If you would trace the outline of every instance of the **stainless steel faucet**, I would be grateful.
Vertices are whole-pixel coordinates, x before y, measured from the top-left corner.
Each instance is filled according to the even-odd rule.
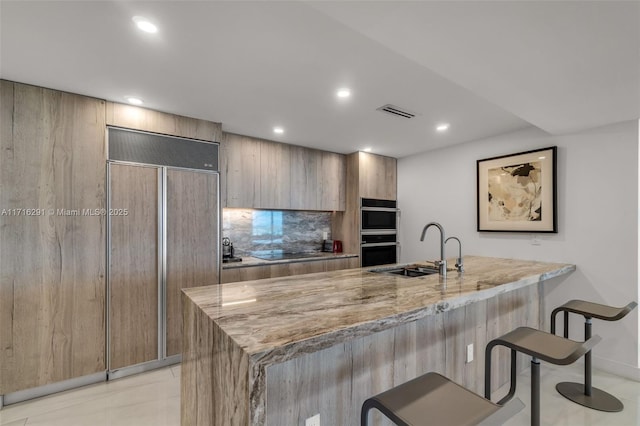
[[[453,240],[452,239],[457,241],[459,245],[459,254],[455,265],[458,272],[461,273],[464,271],[463,264],[461,242],[457,237],[450,237],[445,240],[445,245],[449,240]]]
[[[420,241],[424,241],[425,235],[427,231],[431,226],[435,226],[439,229],[440,233],[440,260],[435,262],[439,269],[439,274],[444,277],[446,277],[447,269],[447,262],[445,256],[445,232],[442,226],[438,223],[434,222],[431,222],[424,226],[420,240]]]

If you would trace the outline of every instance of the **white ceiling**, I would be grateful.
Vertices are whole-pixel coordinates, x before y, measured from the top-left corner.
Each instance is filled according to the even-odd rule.
[[[503,133],[533,125],[555,135],[640,117],[640,2],[594,1],[494,1],[340,1],[336,2],[214,1],[0,1],[0,77],[120,102],[128,95],[141,96],[149,108],[221,122],[226,131],[345,153],[371,146],[376,153],[398,157]],[[139,32],[130,18],[136,14],[148,17],[159,25],[159,34],[152,35]],[[389,102],[418,114],[411,121],[382,113],[375,109]],[[351,87],[352,98],[340,101],[334,96],[337,88]],[[435,132],[435,124],[446,121],[452,124],[446,135]],[[276,124],[286,128],[280,137],[271,131]]]

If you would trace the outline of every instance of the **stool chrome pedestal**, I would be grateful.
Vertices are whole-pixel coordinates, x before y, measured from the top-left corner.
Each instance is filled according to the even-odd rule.
[[[584,383],[568,382],[561,382],[556,385],[557,391],[566,398],[585,407],[607,412],[618,412],[623,410],[624,406],[620,400],[608,393],[592,386],[592,354],[590,350],[585,354]],[[569,313],[582,314],[585,318],[584,339],[588,340],[592,334],[592,317],[608,321],[616,321],[623,318],[637,306],[637,302],[631,302],[623,307],[613,307],[580,300],[572,300],[557,308],[551,313],[551,333],[555,335],[556,323],[556,317],[559,312],[564,312],[564,337],[569,338]]]

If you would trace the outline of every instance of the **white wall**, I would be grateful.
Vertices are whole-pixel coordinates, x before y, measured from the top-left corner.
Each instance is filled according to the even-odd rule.
[[[455,146],[400,159],[398,163],[398,203],[401,210],[401,261],[439,258],[437,231],[431,228],[424,243],[419,242],[421,230],[427,222],[436,221],[442,224],[448,236],[458,236],[463,244],[463,254],[575,263],[578,270],[564,279],[552,280],[545,288],[545,314],[568,300],[576,298],[620,306],[638,298],[638,121],[631,121],[564,136],[551,136],[535,127],[509,134]],[[537,234],[541,245],[532,245],[532,234],[506,233],[477,233],[476,228],[476,160],[546,147],[558,145],[558,234]],[[594,364],[598,367],[639,380],[638,357],[638,319],[637,310],[623,320],[613,323],[594,320],[594,334],[599,334],[604,339],[594,350]],[[571,320],[572,339],[582,340],[583,318],[577,317]],[[447,258],[454,257],[457,251],[455,243],[447,246]]]

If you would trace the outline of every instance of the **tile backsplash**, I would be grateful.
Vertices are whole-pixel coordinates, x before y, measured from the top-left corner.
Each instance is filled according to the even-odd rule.
[[[286,252],[299,252],[320,251],[324,232],[330,233],[331,227],[331,212],[275,210],[233,209],[224,208],[223,213],[222,235],[230,239],[238,256],[249,255],[253,252],[279,250]]]

